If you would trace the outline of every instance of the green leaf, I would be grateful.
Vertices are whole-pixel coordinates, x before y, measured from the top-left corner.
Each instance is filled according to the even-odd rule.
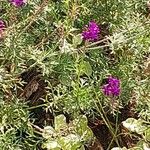
[[[145,134],[144,133],[146,140],[150,142],[150,127],[144,132]]]
[[[150,149],[148,145],[147,146],[147,142],[146,144],[143,140],[140,140],[136,145],[135,147],[128,149],[131,150],[149,150]]]
[[[65,137],[61,137],[58,141],[58,142],[61,146],[63,150],[76,150],[81,147],[80,137],[77,135],[73,134],[69,134],[69,135]]]
[[[146,143],[143,143],[143,150],[150,150],[150,146]]]
[[[42,145],[42,148],[46,148],[48,150],[61,150],[61,146],[59,145],[57,141],[48,141]]]
[[[44,129],[43,134],[42,132],[42,136],[46,139],[51,138],[51,137],[56,135],[56,132],[53,127],[49,126],[46,126]]]
[[[63,129],[67,128],[66,119],[66,117],[65,116],[61,114],[61,115],[56,116],[54,120],[55,128],[56,131],[58,132],[62,130]]]
[[[59,78],[61,83],[68,86],[71,85],[71,81],[72,81],[69,75],[60,75]]]
[[[71,53],[75,51],[75,50],[71,44],[69,43],[68,42],[65,38],[62,43],[62,46],[60,47],[61,53]]]
[[[75,127],[75,129],[78,135],[80,135],[81,138],[85,141],[86,141],[90,140],[93,136],[93,134],[91,130],[88,126],[87,123],[87,119],[85,115],[81,116],[79,117],[81,118],[74,120],[74,122],[73,123]]]
[[[77,34],[79,35],[75,35],[73,38],[73,44],[75,47],[81,44],[83,40],[82,41],[82,37],[81,34]]]
[[[80,64],[80,75],[87,74],[85,75],[90,76],[92,73],[92,68],[89,62],[85,61],[81,61]]]
[[[142,120],[138,119],[140,120],[137,120],[133,118],[128,118],[127,120],[122,122],[124,127],[126,127],[129,131],[138,133],[139,134],[143,134],[143,133],[147,128],[145,125],[144,126]]]

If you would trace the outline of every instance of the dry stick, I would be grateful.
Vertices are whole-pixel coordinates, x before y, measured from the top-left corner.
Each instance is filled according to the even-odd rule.
[[[28,108],[28,110],[33,110],[31,109],[39,108],[47,105],[45,104],[40,104],[42,105],[33,106]]]
[[[105,41],[108,41],[108,38],[105,38],[105,39],[92,43],[86,46],[89,47],[90,47],[101,43]]]
[[[34,123],[30,123],[33,127],[39,131],[40,131],[41,134],[42,132],[43,134],[44,130],[38,126],[33,124]]]
[[[43,132],[44,134],[44,129],[40,128],[39,126],[35,125],[32,123],[29,124],[34,128],[35,128],[34,132],[40,135],[42,135]]]

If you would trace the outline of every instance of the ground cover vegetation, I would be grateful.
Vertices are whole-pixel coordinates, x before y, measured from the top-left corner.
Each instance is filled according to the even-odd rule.
[[[0,150],[150,150],[150,44],[150,1],[144,0],[44,0],[1,0],[0,3]]]

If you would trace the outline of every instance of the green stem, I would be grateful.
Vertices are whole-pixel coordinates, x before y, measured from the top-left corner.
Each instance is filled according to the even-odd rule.
[[[95,102],[94,100],[95,105],[97,108],[97,109],[103,120],[106,125],[111,133],[113,137],[113,141],[115,138],[115,141],[119,147],[119,143],[116,137],[116,132],[117,128],[114,133],[114,130],[110,123],[109,122],[109,121],[102,106],[100,102],[96,92],[95,93],[95,89],[94,92],[99,103],[100,107],[100,110],[99,108]]]

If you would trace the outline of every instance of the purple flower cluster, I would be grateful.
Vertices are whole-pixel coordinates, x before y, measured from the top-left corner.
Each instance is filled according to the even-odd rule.
[[[0,20],[0,32],[4,30],[5,28],[5,24],[3,20]]]
[[[119,96],[120,92],[120,80],[118,80],[118,79],[113,77],[109,77],[107,80],[108,83],[102,86],[104,87],[101,89],[103,89],[103,93],[107,96]]]
[[[26,2],[26,0],[9,0],[10,3],[17,7],[19,7],[23,6]]]
[[[100,32],[99,26],[93,21],[90,21],[88,26],[86,26],[86,28],[82,33],[83,39],[85,40],[94,41],[92,40],[97,40],[98,39],[98,35]]]

